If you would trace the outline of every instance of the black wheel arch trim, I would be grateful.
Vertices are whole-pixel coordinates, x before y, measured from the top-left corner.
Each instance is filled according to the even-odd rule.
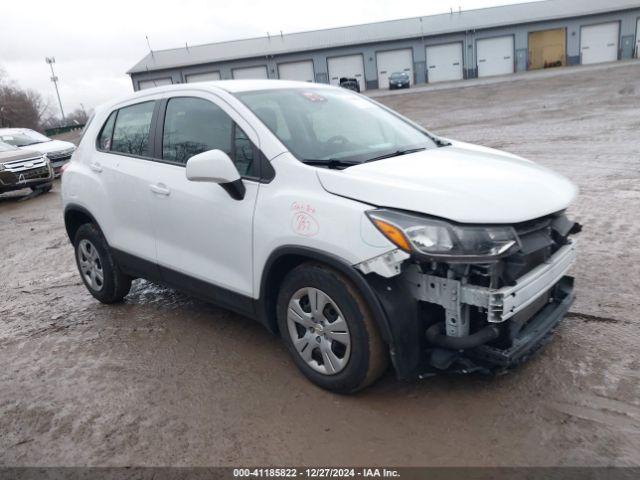
[[[71,228],[70,221],[70,217],[73,212],[77,212],[81,213],[87,217],[102,231],[99,223],[96,219],[94,215],[86,208],[80,205],[72,203],[68,203],[65,207],[63,215],[64,215],[65,228],[68,236],[71,243],[73,243],[74,239],[70,229]]]
[[[271,280],[278,277],[278,265],[283,258],[299,257],[301,261],[317,261],[325,264],[343,274],[356,286],[370,308],[384,341],[389,345],[390,356],[398,378],[404,380],[416,379],[420,365],[419,326],[417,308],[417,302],[397,279],[388,279],[372,274],[366,277],[355,269],[352,265],[340,257],[310,247],[292,246],[282,246],[273,251],[265,264],[261,278],[257,312],[258,320],[274,333],[277,333],[277,321],[275,315],[275,304],[277,297],[277,289],[274,295],[269,289]]]

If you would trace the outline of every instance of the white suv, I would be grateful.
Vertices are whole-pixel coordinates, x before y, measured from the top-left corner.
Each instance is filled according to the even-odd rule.
[[[299,369],[318,386],[338,392],[353,392],[377,380],[391,360],[399,379],[414,379],[437,371],[491,371],[519,364],[542,344],[567,311],[573,299],[572,277],[564,276],[576,257],[571,235],[581,228],[563,214],[577,193],[571,182],[530,161],[494,150],[439,138],[402,116],[357,93],[330,86],[284,81],[254,80],[166,86],[139,92],[98,109],[62,179],[65,226],[75,249],[79,272],[90,293],[103,303],[120,302],[127,294],[134,277],[165,283],[260,321],[271,331],[281,335]]]

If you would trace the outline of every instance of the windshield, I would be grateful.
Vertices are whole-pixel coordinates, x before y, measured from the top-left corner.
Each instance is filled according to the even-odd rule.
[[[403,79],[407,77],[408,76],[406,73],[402,72],[396,72],[392,74],[390,78],[395,79]]]
[[[4,152],[17,150],[17,148],[11,145],[0,141],[0,152]]]
[[[284,89],[236,93],[236,95],[278,138],[299,160],[316,162],[332,160],[349,163],[361,163],[402,151],[431,148],[436,146],[429,136],[397,116],[359,95],[345,89]]]
[[[51,141],[51,139],[39,133],[32,130],[26,130],[10,134],[0,134],[0,140],[4,142],[18,147],[22,147],[35,144],[40,143]]]

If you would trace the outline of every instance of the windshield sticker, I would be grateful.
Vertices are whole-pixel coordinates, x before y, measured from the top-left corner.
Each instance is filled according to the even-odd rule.
[[[314,92],[301,92],[301,95],[306,99],[311,102],[316,103],[320,103],[325,102],[328,100],[326,98],[321,95]]]
[[[314,216],[316,211],[314,207],[303,202],[294,202],[291,207],[292,214],[291,227],[295,234],[307,237],[311,237],[316,236],[319,232],[319,224]]]

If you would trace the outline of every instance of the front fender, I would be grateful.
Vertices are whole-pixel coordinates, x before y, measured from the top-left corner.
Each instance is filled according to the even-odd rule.
[[[257,309],[258,319],[272,332],[277,333],[276,307],[278,287],[286,274],[298,265],[307,261],[317,261],[327,265],[344,275],[354,284],[368,305],[384,341],[388,344],[391,359],[399,379],[408,380],[415,378],[418,372],[420,357],[419,326],[416,300],[398,278],[386,279],[376,274],[364,275],[342,258],[308,247],[290,245],[280,247],[271,254],[266,262],[260,284],[260,298]]]

